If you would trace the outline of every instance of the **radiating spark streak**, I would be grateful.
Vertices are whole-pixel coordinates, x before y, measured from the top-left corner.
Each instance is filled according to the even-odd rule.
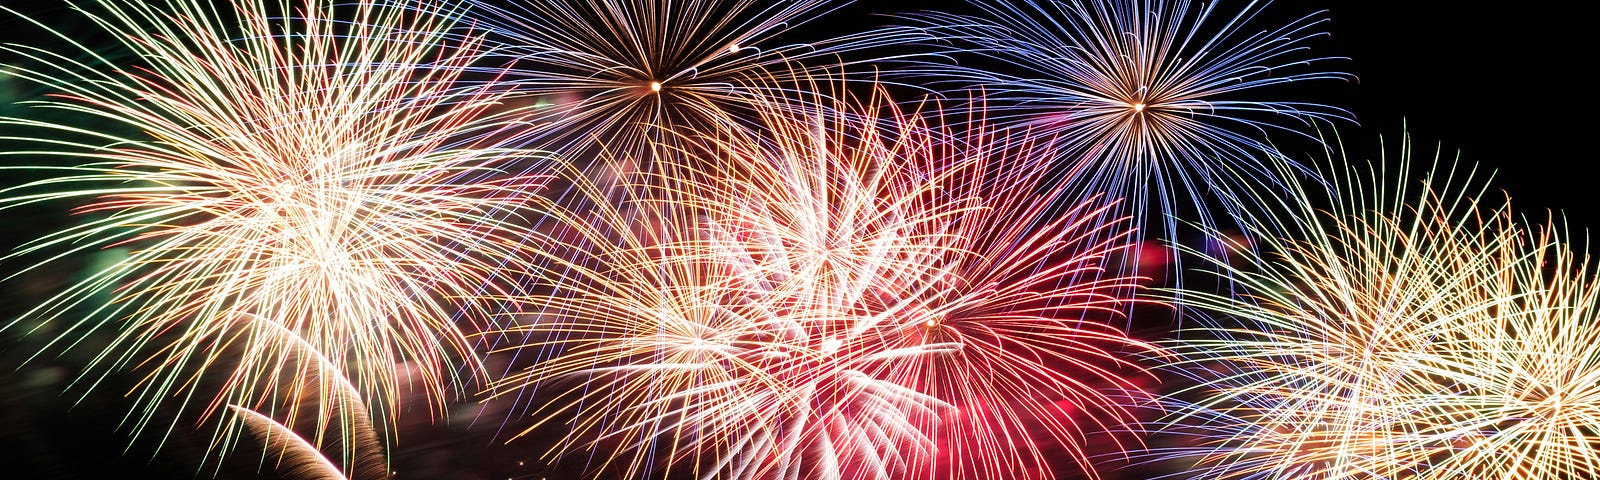
[[[776,44],[782,36],[812,23],[849,1],[809,0],[774,2],[754,0],[677,0],[653,2],[621,2],[606,0],[548,0],[520,2],[473,1],[464,13],[466,23],[486,30],[492,56],[504,60],[507,70],[495,82],[513,89],[511,101],[522,101],[544,111],[539,126],[527,132],[530,140],[583,164],[600,164],[610,160],[632,162],[634,167],[649,171],[659,155],[677,155],[677,150],[656,148],[657,144],[674,142],[686,130],[726,125],[750,111],[749,102],[776,91],[776,84],[854,63],[840,54],[899,41],[898,36],[846,35],[809,42]]]
[[[41,104],[117,124],[118,131],[91,131],[69,124],[8,117],[3,123],[51,132],[37,137],[11,138],[41,145],[39,150],[4,153],[67,159],[80,165],[28,165],[60,175],[0,192],[0,209],[38,202],[76,202],[83,221],[42,237],[11,255],[50,254],[33,269],[94,249],[124,245],[132,254],[70,286],[23,316],[67,325],[51,346],[73,345],[106,332],[113,337],[77,382],[89,390],[125,368],[145,372],[131,394],[143,408],[127,416],[134,435],[167,438],[176,426],[154,424],[158,405],[210,419],[226,405],[259,405],[280,395],[275,386],[307,370],[283,370],[306,350],[320,352],[377,405],[377,416],[392,426],[404,391],[421,392],[434,415],[470,381],[483,380],[482,368],[462,328],[479,329],[513,291],[508,278],[530,275],[522,222],[544,177],[503,173],[547,160],[535,152],[499,147],[493,139],[521,119],[495,112],[501,97],[482,88],[463,88],[457,83],[481,56],[477,43],[451,33],[451,12],[435,7],[365,4],[339,10],[350,18],[333,19],[331,1],[305,0],[291,13],[285,3],[242,0],[224,8],[187,0],[160,2],[102,2],[79,10],[135,55],[121,63],[73,42],[73,32],[51,31],[57,38],[82,49],[92,62],[20,44],[0,47],[20,59],[11,72],[60,92]],[[395,367],[414,363],[421,376],[413,382],[400,378]],[[219,430],[218,443],[230,446],[238,424]],[[332,409],[304,407],[316,411],[319,430],[330,422]],[[191,403],[215,392],[204,408]],[[109,304],[91,303],[101,294],[110,294]],[[331,398],[304,400],[329,405]]]
[[[1117,350],[1158,351],[1110,325],[1138,281],[1102,271],[1107,256],[1126,248],[1123,225],[1098,223],[1108,205],[1050,210],[1061,189],[1047,186],[1032,140],[1006,138],[986,129],[962,136],[926,112],[896,107],[881,91],[866,99],[841,101],[823,94],[803,101],[772,98],[755,104],[754,131],[735,126],[686,134],[679,144],[712,158],[680,161],[633,180],[621,205],[588,201],[591,210],[575,213],[574,248],[551,292],[530,299],[525,325],[498,334],[526,339],[509,350],[536,350],[541,361],[505,378],[496,389],[502,396],[533,389],[548,390],[524,436],[562,427],[568,434],[545,454],[549,457],[595,452],[590,470],[631,477],[670,471],[703,478],[1049,478],[1043,444],[1065,444],[1091,473],[1079,439],[1089,431],[1130,422],[1131,416],[1109,396],[1140,397],[1126,377],[1142,371]],[[1049,430],[1041,438],[1023,433],[1031,421]]]
[[[246,427],[249,431],[267,445],[269,450],[279,452],[274,466],[290,478],[318,480],[349,480],[336,466],[319,452],[317,448],[296,434],[288,427],[267,416],[244,407],[231,404],[227,406]]]
[[[949,51],[952,57],[979,60],[957,63],[935,57],[913,57],[910,65],[888,71],[931,83],[938,91],[953,87],[982,89],[990,123],[1058,138],[1053,174],[1091,194],[1123,198],[1142,235],[1178,241],[1183,218],[1196,218],[1206,228],[1238,223],[1228,217],[1260,213],[1261,205],[1219,199],[1242,197],[1256,184],[1277,184],[1285,180],[1259,159],[1274,154],[1269,134],[1314,139],[1306,127],[1351,118],[1348,112],[1325,105],[1277,97],[1283,85],[1328,80],[1349,80],[1350,75],[1316,68],[1334,58],[1307,55],[1324,19],[1315,13],[1278,26],[1254,27],[1268,2],[1252,2],[1232,12],[1214,2],[1199,3],[1188,0],[1063,0],[1015,2],[972,1],[981,14],[972,16],[933,12],[903,15],[910,25],[886,29],[885,33],[921,34],[924,45]]]
[[[1324,208],[1303,190],[1288,198],[1279,226],[1257,226],[1262,256],[1225,269],[1249,296],[1200,293],[1188,303],[1216,318],[1176,346],[1202,383],[1173,422],[1173,431],[1195,437],[1191,445],[1156,452],[1156,456],[1192,462],[1195,470],[1182,475],[1230,479],[1283,478],[1524,478],[1544,480],[1590,477],[1600,472],[1600,440],[1595,436],[1600,398],[1593,384],[1600,358],[1594,308],[1598,287],[1590,267],[1554,228],[1527,228],[1506,210],[1483,207],[1471,174],[1435,166],[1419,189],[1385,184],[1385,165],[1364,174],[1353,169],[1330,170],[1341,183]],[[1400,150],[1399,172],[1409,172],[1410,140]],[[1268,231],[1290,232],[1282,238]]]

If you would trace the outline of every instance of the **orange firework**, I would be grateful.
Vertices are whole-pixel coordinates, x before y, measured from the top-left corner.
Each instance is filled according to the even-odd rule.
[[[545,122],[525,132],[528,140],[582,164],[602,164],[606,159],[648,172],[658,156],[678,153],[657,148],[659,144],[676,142],[686,131],[731,126],[750,112],[749,103],[776,92],[772,82],[806,77],[820,66],[839,67],[839,52],[895,42],[896,35],[834,37],[811,43],[788,43],[787,34],[842,5],[828,0],[767,1],[761,0],[687,0],[636,2],[600,0],[553,0],[509,2],[474,0],[463,14],[466,23],[486,31],[492,55],[504,63],[496,65],[496,84],[514,91],[508,100],[531,106]],[[815,65],[803,65],[808,60],[822,60]]]
[[[1336,173],[1341,188],[1322,207],[1302,190],[1283,202],[1288,214],[1256,229],[1264,256],[1224,267],[1247,296],[1193,293],[1188,304],[1217,318],[1174,345],[1202,382],[1172,420],[1174,432],[1192,434],[1199,442],[1156,454],[1192,463],[1195,476],[1221,479],[1520,478],[1544,480],[1588,478],[1599,472],[1600,391],[1595,388],[1600,362],[1594,306],[1600,289],[1588,267],[1554,229],[1530,232],[1506,210],[1484,208],[1481,187],[1469,189],[1473,175],[1436,167],[1422,182],[1423,188],[1384,185],[1384,166],[1367,176],[1350,167]],[[1399,171],[1406,172],[1410,154],[1409,138],[1401,151]]]
[[[109,328],[116,333],[79,382],[92,385],[126,368],[145,372],[134,392],[146,411],[129,414],[135,434],[165,437],[176,427],[152,423],[156,407],[169,402],[188,412],[190,397],[216,391],[199,416],[208,419],[228,405],[293,415],[302,405],[274,406],[286,396],[278,389],[322,375],[302,361],[309,351],[323,356],[376,405],[377,417],[393,422],[404,391],[420,391],[435,412],[470,379],[481,378],[481,367],[459,322],[483,322],[495,309],[492,299],[508,295],[506,276],[526,274],[526,242],[517,221],[542,181],[538,176],[500,174],[502,169],[543,160],[532,152],[496,147],[491,138],[518,119],[495,112],[499,97],[456,83],[479,56],[474,42],[452,43],[446,14],[433,7],[361,4],[341,20],[327,17],[335,2],[304,0],[293,16],[275,1],[241,1],[221,10],[207,2],[171,0],[157,4],[105,2],[85,16],[121,41],[135,63],[125,64],[85,51],[97,61],[95,70],[62,55],[13,44],[2,50],[40,65],[14,67],[12,72],[56,90],[56,98],[43,104],[110,121],[130,133],[84,131],[72,125],[13,118],[4,123],[47,129],[50,135],[33,138],[44,150],[9,154],[50,155],[82,163],[76,166],[28,165],[60,176],[4,190],[0,208],[45,201],[89,201],[78,210],[86,220],[26,245],[17,255],[44,251],[64,255],[113,246],[126,247],[129,253],[31,310],[23,318],[72,323],[56,341],[67,344]],[[319,431],[337,420],[328,408],[307,406]],[[216,438],[224,452],[242,426],[229,420]],[[402,366],[412,366],[417,378],[401,378]],[[107,293],[111,303],[93,303]]]

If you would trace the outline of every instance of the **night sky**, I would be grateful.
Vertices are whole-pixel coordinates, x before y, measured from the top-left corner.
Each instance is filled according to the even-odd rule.
[[[1494,186],[1508,191],[1515,209],[1531,216],[1552,209],[1564,211],[1575,230],[1598,226],[1588,165],[1595,158],[1584,139],[1595,123],[1573,107],[1580,105],[1592,78],[1580,73],[1593,58],[1582,45],[1594,42],[1579,39],[1584,28],[1578,15],[1543,8],[1473,8],[1447,2],[1351,2],[1361,6],[1332,6],[1331,30],[1351,59],[1351,70],[1361,81],[1337,105],[1346,105],[1357,114],[1363,128],[1391,136],[1405,124],[1419,145],[1442,143],[1444,151],[1498,172]],[[1405,4],[1399,8],[1372,6],[1379,4]],[[1295,7],[1287,1],[1277,7]]]
[[[1479,9],[1448,1],[1352,2],[1279,0],[1267,7],[1267,14],[1291,19],[1324,8],[1332,21],[1321,26],[1332,35],[1315,43],[1314,56],[1350,57],[1321,67],[1354,74],[1353,82],[1324,81],[1305,87],[1306,96],[1287,100],[1320,102],[1352,111],[1361,124],[1340,126],[1351,157],[1375,157],[1379,134],[1397,143],[1403,122],[1416,143],[1418,159],[1430,156],[1441,145],[1446,156],[1497,171],[1492,188],[1509,192],[1514,210],[1538,219],[1547,210],[1564,211],[1574,232],[1600,225],[1592,194],[1599,188],[1588,168],[1593,161],[1590,98],[1594,78],[1580,73],[1595,57],[1585,22],[1593,17],[1538,2]],[[45,394],[38,386],[58,383],[74,359],[48,359],[17,371],[16,363],[33,352],[9,344],[0,344],[0,477],[52,479],[87,478],[187,478],[196,475],[191,457],[204,449],[199,440],[179,437],[158,455],[147,445],[135,445],[123,456],[127,434],[114,428],[123,401],[112,387],[69,410],[77,396]],[[459,423],[451,427],[416,426],[412,436],[403,438],[397,461],[449,465],[450,478],[497,478],[531,471],[514,465],[535,457],[534,449],[491,442],[492,426]],[[894,20],[877,15],[917,9],[971,12],[964,4],[939,0],[864,2],[850,4],[789,34],[795,38],[812,38],[858,30]],[[0,211],[1,248],[9,249],[45,222]],[[80,21],[61,24],[64,11],[53,1],[3,3],[54,25],[85,25]],[[0,11],[0,40],[30,42],[31,37],[12,14]],[[13,315],[20,306],[9,303],[30,286],[0,284],[0,314]],[[251,458],[223,467],[223,478],[249,477]],[[430,478],[402,473],[399,478]],[[0,340],[13,341],[10,331]]]

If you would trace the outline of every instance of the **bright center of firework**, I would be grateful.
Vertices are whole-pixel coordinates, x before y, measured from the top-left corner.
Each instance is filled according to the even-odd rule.
[[[1139,103],[1134,103],[1132,106],[1136,113],[1142,112],[1145,108],[1145,104],[1141,102]]]
[[[276,211],[279,207],[290,204],[294,202],[299,189],[294,183],[282,183],[268,187],[270,194],[263,199],[265,202],[265,208],[272,211]]]
[[[929,328],[937,327],[938,323],[937,319],[930,319],[925,322],[925,326]]]
[[[731,53],[737,52],[740,48],[740,46],[736,43],[730,43],[728,51]]]
[[[842,341],[836,338],[826,338],[821,343],[821,351],[826,354],[831,354],[836,352],[842,344]]]
[[[660,92],[662,88],[662,84],[658,81],[653,81],[648,85],[652,92]]]

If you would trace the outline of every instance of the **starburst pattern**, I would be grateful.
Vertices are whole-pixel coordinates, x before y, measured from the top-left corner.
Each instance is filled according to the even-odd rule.
[[[60,201],[78,202],[82,222],[29,243],[15,255],[48,252],[55,258],[116,245],[131,252],[29,311],[23,318],[68,323],[54,344],[71,344],[105,331],[115,334],[78,381],[89,389],[117,371],[137,368],[143,376],[132,393],[146,410],[128,414],[134,434],[165,438],[177,426],[153,424],[154,410],[170,404],[210,419],[226,406],[286,408],[291,419],[302,405],[276,406],[285,389],[319,373],[302,360],[312,351],[345,373],[386,422],[399,413],[401,391],[421,391],[434,412],[483,371],[462,327],[482,323],[496,311],[492,300],[511,294],[506,277],[530,272],[519,220],[543,179],[536,175],[504,175],[501,169],[544,160],[533,152],[495,147],[492,138],[519,119],[496,112],[498,97],[484,89],[463,89],[456,82],[479,57],[475,43],[451,43],[448,11],[361,3],[333,19],[334,2],[305,0],[292,12],[277,2],[241,1],[221,10],[207,2],[175,0],[164,2],[106,2],[80,10],[135,55],[125,63],[85,50],[91,62],[19,44],[3,50],[35,63],[13,67],[13,72],[60,92],[42,105],[103,119],[128,133],[82,130],[70,124],[12,118],[4,123],[47,133],[19,139],[43,145],[42,150],[5,153],[67,159],[78,166],[31,165],[60,175],[4,190],[1,207]],[[306,405],[320,431],[339,419],[330,407]],[[228,421],[217,436],[217,451],[226,451],[241,425]],[[196,408],[190,399],[209,395],[216,394]],[[402,365],[420,374],[402,379]],[[53,32],[70,43],[70,32]]]
[[[844,63],[839,53],[897,42],[893,37],[856,35],[798,43],[784,35],[844,4],[826,0],[767,1],[745,0],[698,0],[659,2],[618,2],[606,0],[550,0],[521,2],[474,1],[466,15],[471,25],[486,30],[493,57],[504,60],[504,71],[494,82],[513,91],[511,98],[540,112],[541,125],[525,132],[528,140],[580,163],[608,164],[623,173],[650,169],[655,156],[677,154],[676,149],[661,149],[654,146],[677,141],[683,132],[732,125],[750,111],[750,104],[799,78],[838,68]]]
[[[1554,230],[1532,235],[1505,210],[1482,207],[1471,175],[1435,168],[1419,189],[1386,186],[1382,166],[1368,176],[1348,169],[1331,209],[1319,210],[1305,193],[1285,204],[1293,214],[1281,218],[1292,238],[1264,235],[1273,229],[1259,227],[1264,255],[1227,268],[1248,295],[1196,294],[1188,303],[1218,317],[1175,347],[1188,358],[1184,365],[1204,374],[1197,400],[1183,408],[1174,430],[1195,435],[1199,443],[1157,453],[1194,460],[1197,470],[1184,474],[1206,478],[1418,478],[1582,478],[1595,475],[1597,462],[1595,368],[1594,279]],[[1399,172],[1408,172],[1410,144],[1402,146]]]
[[[1088,469],[1081,436],[1131,418],[1105,391],[1136,398],[1139,390],[1123,376],[1141,371],[1116,351],[1153,349],[1110,324],[1136,280],[1102,272],[1102,262],[1125,247],[1118,224],[1097,224],[1103,205],[1051,212],[1047,206],[1060,191],[1041,185],[1031,140],[1001,138],[984,129],[960,136],[916,110],[904,111],[877,96],[814,111],[822,96],[809,101],[773,100],[758,107],[761,137],[739,127],[698,133],[692,140],[718,160],[670,168],[676,174],[642,177],[628,208],[593,211],[599,225],[578,236],[601,257],[574,262],[566,291],[536,298],[526,327],[505,333],[531,337],[522,350],[535,349],[548,359],[504,380],[505,388],[566,386],[537,416],[573,431],[549,453],[598,450],[603,466],[633,476],[668,463],[682,473],[731,478],[1049,478],[1041,445],[1064,445]],[[1048,432],[1038,436],[1025,433],[1025,423]]]
[[[1330,59],[1306,54],[1324,19],[1315,14],[1261,29],[1255,27],[1267,2],[1254,2],[1232,11],[1216,2],[1180,0],[1065,0],[1016,2],[972,2],[983,14],[970,16],[934,12],[904,15],[914,25],[889,30],[922,32],[925,43],[952,51],[950,55],[977,60],[956,63],[920,61],[895,72],[943,86],[982,89],[990,123],[1059,138],[1055,154],[1059,167],[1051,173],[1093,195],[1121,196],[1143,234],[1178,241],[1183,219],[1196,218],[1206,227],[1233,222],[1217,214],[1255,213],[1260,205],[1229,200],[1260,184],[1275,184],[1283,180],[1258,159],[1273,153],[1268,137],[1274,133],[1309,139],[1307,126],[1349,118],[1346,111],[1316,103],[1274,97],[1287,92],[1277,86],[1323,80],[1349,79],[1349,75],[1315,68]]]

